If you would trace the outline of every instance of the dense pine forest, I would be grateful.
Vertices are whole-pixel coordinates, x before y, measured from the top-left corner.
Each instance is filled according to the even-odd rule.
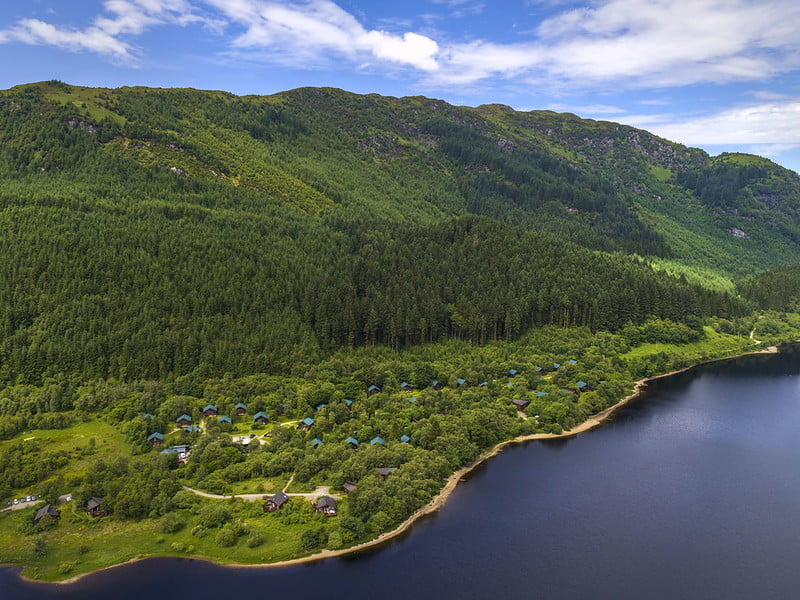
[[[707,155],[630,127],[546,111],[516,112],[504,106],[459,107],[425,97],[393,98],[308,88],[258,98],[192,90],[82,88],[54,81],[19,86],[0,94],[0,495],[36,490],[48,503],[72,493],[77,507],[59,524],[39,525],[23,510],[0,522],[0,560],[39,566],[49,579],[126,560],[131,552],[206,556],[248,562],[268,562],[366,541],[400,523],[437,493],[447,476],[505,439],[532,434],[560,434],[620,400],[638,379],[697,362],[796,339],[800,324],[796,311],[800,300],[800,177],[764,159],[742,154]],[[320,485],[340,490],[350,484],[338,520],[325,519],[299,500],[266,519],[259,504],[205,501],[183,486],[212,493],[307,492]],[[103,498],[109,531],[80,510],[91,498]],[[77,527],[106,550],[102,554],[67,542]],[[191,447],[190,461],[161,448]]]

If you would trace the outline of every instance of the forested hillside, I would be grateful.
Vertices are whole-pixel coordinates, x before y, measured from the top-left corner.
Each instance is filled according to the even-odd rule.
[[[37,381],[59,375],[130,378],[290,371],[344,345],[386,344],[396,349],[449,336],[475,342],[515,338],[528,328],[550,324],[612,330],[653,317],[680,320],[688,315],[737,317],[752,307],[734,296],[650,269],[648,259],[719,271],[723,278],[800,259],[795,240],[800,203],[798,176],[763,160],[708,156],[627,127],[546,112],[518,113],[502,106],[464,108],[421,97],[401,99],[354,95],[331,89],[302,89],[270,96],[241,98],[222,92],[128,88],[104,91],[51,82],[17,87],[0,95],[0,254],[0,373],[5,380]],[[718,256],[737,258],[723,269]]]

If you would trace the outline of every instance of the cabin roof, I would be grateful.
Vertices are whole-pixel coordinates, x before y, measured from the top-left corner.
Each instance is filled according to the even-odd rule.
[[[380,387],[374,384],[372,384],[366,389],[369,391],[380,391]]]
[[[176,420],[176,422],[181,422],[179,421],[185,420],[190,422],[192,421],[192,417],[184,413],[179,417]]]
[[[237,403],[234,408],[239,409],[239,408],[243,409],[247,409],[247,405],[243,403],[239,402],[241,403]]]
[[[316,505],[318,507],[325,507],[325,506],[329,507],[336,508],[336,503],[334,499],[328,496],[322,496],[317,500]]]
[[[411,437],[405,434],[400,437],[400,441],[403,443],[407,443],[411,441]]]
[[[164,440],[164,435],[159,432],[153,432],[155,433],[151,433],[147,438],[147,441],[157,440],[162,441]]]
[[[311,442],[312,447],[315,447],[323,443],[319,438],[314,438]]]
[[[353,436],[349,437],[344,440],[345,442],[353,445],[358,446],[359,444],[358,439],[357,441]]]
[[[94,497],[92,497],[86,504],[86,508],[87,510],[91,510],[100,506],[102,502],[102,498]]]
[[[208,405],[207,405],[203,408],[203,412],[205,412],[209,410],[217,411],[217,407],[215,405],[211,404]]]
[[[578,381],[577,384],[576,384],[578,388],[583,388],[587,386],[588,384],[585,382],[581,380],[582,381]]]
[[[370,442],[371,445],[380,444],[385,446],[386,444],[385,440],[381,437],[377,436],[378,437],[373,438]]]
[[[255,421],[263,418],[264,419],[269,419],[268,415],[264,412],[263,411],[259,411],[253,416],[253,420]]]
[[[379,467],[381,468],[377,468],[377,472],[382,476],[385,477],[390,473],[395,471],[398,470],[398,467]]]
[[[290,499],[283,491],[279,491],[268,499],[267,502],[273,502],[276,506],[280,507]]]
[[[227,423],[232,423],[232,421],[230,417],[226,416],[222,416],[218,417],[218,422]]]
[[[457,383],[458,385],[462,385],[466,383],[466,380],[462,378],[458,378],[457,381]]]
[[[315,420],[309,417],[307,417],[300,422],[310,427],[311,426],[315,423]]]

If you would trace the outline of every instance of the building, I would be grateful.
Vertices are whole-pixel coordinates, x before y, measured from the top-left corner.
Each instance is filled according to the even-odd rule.
[[[512,404],[520,411],[524,411],[527,407],[529,405],[529,401],[520,399],[514,399],[513,401],[512,399]]]
[[[348,481],[344,483],[342,487],[344,494],[348,494],[355,490],[357,486],[352,482]]]
[[[99,517],[106,516],[107,512],[102,508],[102,498],[92,497],[86,504],[84,507],[86,513],[93,517]]]
[[[261,411],[260,411],[254,415],[253,420],[254,423],[266,424],[269,420],[269,418],[267,414]]]
[[[206,405],[203,409],[203,416],[206,417],[217,416],[218,413],[217,408],[215,405],[209,404],[210,405]]]
[[[328,496],[321,496],[314,504],[315,512],[322,514],[326,516],[336,516],[336,503],[334,499]]]
[[[184,413],[176,419],[176,425],[179,427],[186,427],[190,426],[192,422],[192,417]]]
[[[151,448],[152,447],[159,446],[163,444],[164,439],[164,435],[158,432],[155,432],[150,434],[147,438],[147,440]]]
[[[266,501],[263,506],[263,510],[266,512],[275,512],[281,508],[287,501],[288,503],[289,497],[283,492],[281,491],[270,497],[265,496]]]
[[[33,520],[34,524],[39,524],[42,522],[57,522],[60,518],[60,511],[50,504],[47,504],[36,512]]]
[[[247,408],[246,404],[242,403],[237,403],[234,408],[235,408],[235,412],[236,416],[243,416],[247,413]]]
[[[315,422],[313,418],[307,417],[298,423],[297,429],[307,431],[312,427]]]

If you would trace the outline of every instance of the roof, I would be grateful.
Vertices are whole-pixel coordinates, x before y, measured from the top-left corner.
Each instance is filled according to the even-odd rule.
[[[268,415],[264,412],[260,411],[254,415],[253,420],[255,421],[263,418],[268,420],[269,419]]]
[[[559,363],[554,362],[553,365],[554,368],[556,369],[560,368],[561,364]]]
[[[237,403],[234,408],[239,409],[239,408],[246,409],[247,407],[247,405],[243,403]]]
[[[186,420],[190,422],[192,421],[192,417],[184,413],[179,417],[176,420],[176,422],[179,422],[183,420]]]
[[[323,443],[319,438],[314,438],[311,442],[312,447],[315,447]]]
[[[189,433],[198,432],[200,431],[200,428],[198,426],[192,425],[184,429],[184,431]]]
[[[271,502],[275,504],[275,505],[279,507],[285,503],[290,499],[283,491],[280,491],[275,494],[267,499],[267,502]]]
[[[416,401],[416,397],[414,396],[413,396],[409,398],[408,397],[408,401],[412,403],[414,403]]]
[[[350,492],[356,489],[356,484],[352,482],[346,481],[342,486],[343,490]]]
[[[299,422],[306,425],[310,427],[311,426],[315,423],[315,420],[309,417],[307,417],[301,421]]]
[[[380,467],[382,468],[377,468],[377,472],[382,476],[386,476],[390,473],[395,471],[399,468],[395,467]]]
[[[400,437],[400,441],[403,443],[407,443],[411,441],[411,437],[405,434]]]
[[[515,399],[511,401],[514,405],[524,407],[528,405],[530,401],[519,399]]]
[[[348,407],[352,405],[353,404],[353,400],[351,399],[345,399],[345,403]]]
[[[385,440],[381,437],[377,436],[378,437],[373,438],[370,442],[371,445],[380,444],[385,446],[386,444]]]
[[[211,404],[208,405],[207,405],[203,408],[203,412],[205,412],[209,410],[217,411],[217,407],[215,405]]]
[[[150,413],[146,413],[141,417],[144,419],[153,419],[154,417],[155,416]]]
[[[321,403],[315,406],[315,410],[319,410],[327,407],[329,405],[326,403]]]
[[[225,416],[221,416],[218,418],[218,422],[227,423],[232,423],[232,421],[230,417]]]
[[[408,387],[412,387],[411,386],[408,382],[404,381],[400,384],[401,389],[402,388]]]
[[[316,505],[318,507],[324,507],[326,506],[336,508],[336,503],[331,497],[327,496],[322,496],[317,500]]]
[[[509,369],[508,373],[511,375],[515,375],[519,373],[518,372],[516,369]]]
[[[537,391],[535,395],[538,397],[546,396],[547,394],[547,392],[539,391]]]
[[[458,385],[462,385],[466,383],[466,380],[462,378],[458,378],[457,381],[457,383]]]
[[[572,364],[577,364],[578,361],[574,359],[571,359],[567,361],[569,362],[567,363]]]
[[[368,387],[368,391],[380,391],[380,387],[377,387],[379,386],[373,384]]]
[[[349,437],[345,439],[345,442],[353,445],[358,446],[359,444],[359,442],[353,437]]]
[[[482,387],[488,386],[488,381],[484,381],[480,383],[479,386],[484,386]]]
[[[586,382],[582,381],[578,381],[577,384],[576,384],[578,388],[582,388],[587,387],[588,384]]]
[[[50,504],[47,504],[36,512],[34,519],[34,521],[38,521],[45,516],[58,517],[60,513],[57,509]]]
[[[102,498],[94,497],[92,497],[86,504],[86,508],[87,510],[91,510],[100,506],[102,502]]]
[[[162,441],[164,440],[164,435],[158,432],[154,432],[147,437],[147,441],[157,440]]]
[[[437,380],[432,380],[431,382],[431,386],[433,387],[438,385],[441,383]]]

